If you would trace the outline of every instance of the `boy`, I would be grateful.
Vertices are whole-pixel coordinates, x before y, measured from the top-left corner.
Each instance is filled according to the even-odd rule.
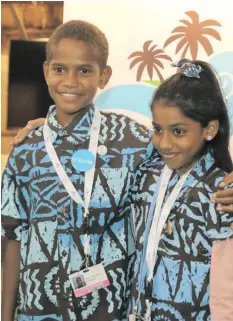
[[[47,47],[44,73],[50,94],[56,105],[51,108],[48,115],[46,129],[39,128],[19,146],[13,149],[3,176],[2,193],[2,219],[3,235],[9,240],[4,263],[3,310],[3,321],[12,321],[17,299],[18,320],[28,321],[51,320],[122,320],[126,314],[125,301],[129,294],[129,274],[132,267],[134,248],[132,225],[128,217],[124,217],[124,204],[133,181],[136,167],[145,159],[150,134],[148,129],[121,115],[94,112],[93,99],[99,86],[102,90],[111,76],[111,68],[107,65],[108,43],[103,33],[93,25],[82,21],[70,21],[57,28],[50,38]],[[85,270],[87,266],[94,279],[98,273],[102,283],[109,285],[95,290],[91,293],[77,297],[72,289],[69,278],[76,272]]]

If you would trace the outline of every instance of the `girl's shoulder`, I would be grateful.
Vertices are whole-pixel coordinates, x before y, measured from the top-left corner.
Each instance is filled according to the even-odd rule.
[[[217,190],[219,187],[219,185],[223,180],[227,174],[223,169],[216,167],[215,169],[208,174],[205,180],[205,184],[207,184],[212,191]]]
[[[217,190],[219,185],[224,178],[227,174],[224,170],[220,168],[216,165],[214,160],[210,154],[208,153],[200,158],[199,160],[193,168],[190,173],[191,178],[195,181],[199,183],[194,185],[199,186],[204,185],[206,189],[210,192],[213,192]]]

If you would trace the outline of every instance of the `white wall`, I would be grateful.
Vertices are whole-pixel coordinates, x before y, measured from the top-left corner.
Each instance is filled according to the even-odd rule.
[[[118,108],[127,114],[137,118],[139,113],[144,116],[142,121],[148,124],[150,123],[150,112],[148,107],[151,95],[159,80],[158,75],[154,69],[151,83],[147,68],[144,69],[140,82],[135,82],[139,64],[130,69],[132,59],[128,59],[129,55],[136,51],[142,51],[143,45],[147,40],[152,40],[151,46],[156,45],[174,61],[180,58],[183,50],[176,52],[179,39],[164,48],[165,41],[172,35],[172,30],[178,26],[186,26],[179,20],[185,20],[192,23],[191,19],[186,13],[193,10],[199,15],[199,22],[206,20],[214,20],[222,26],[215,25],[212,21],[207,22],[210,26],[204,28],[212,28],[211,35],[204,36],[212,47],[214,53],[206,53],[199,41],[197,58],[211,62],[219,73],[221,82],[228,101],[228,109],[232,125],[231,134],[233,135],[233,32],[232,24],[233,18],[233,0],[215,0],[209,1],[197,0],[193,1],[181,0],[177,1],[143,0],[77,0],[64,2],[64,22],[73,19],[81,19],[93,23],[103,30],[109,40],[110,50],[109,63],[113,69],[113,74],[110,82],[104,93],[100,93],[95,102],[100,109],[109,109]],[[175,72],[168,60],[160,59],[164,67],[159,69],[164,79]],[[200,26],[194,26],[190,35],[193,40],[200,31]],[[191,53],[188,49],[186,57],[191,59]],[[233,153],[233,141],[231,145]],[[220,36],[220,40],[215,38]]]

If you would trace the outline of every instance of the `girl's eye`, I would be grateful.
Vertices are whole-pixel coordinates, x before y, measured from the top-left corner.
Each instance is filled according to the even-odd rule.
[[[160,133],[161,132],[161,128],[157,126],[154,126],[154,132],[156,133]]]
[[[182,129],[174,129],[174,133],[177,135],[182,135],[186,132]]]

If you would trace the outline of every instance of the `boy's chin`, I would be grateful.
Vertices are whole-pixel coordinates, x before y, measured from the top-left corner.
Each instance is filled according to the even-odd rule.
[[[68,115],[73,115],[77,114],[80,111],[91,106],[92,105],[82,105],[78,106],[68,106],[58,107],[58,109],[64,113],[66,113]]]

